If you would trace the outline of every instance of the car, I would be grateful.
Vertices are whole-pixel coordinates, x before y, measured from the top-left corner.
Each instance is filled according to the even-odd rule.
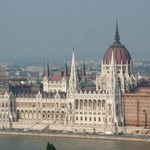
[[[23,131],[28,132],[26,131],[30,131],[30,129],[26,128],[24,128]]]
[[[69,133],[69,131],[65,130],[63,130],[62,133]]]
[[[101,135],[105,135],[104,134],[103,132],[97,132],[97,134]]]
[[[106,131],[105,134],[108,135],[113,135],[115,134],[111,131]]]
[[[124,135],[124,133],[125,132],[122,131],[118,132],[118,135]]]

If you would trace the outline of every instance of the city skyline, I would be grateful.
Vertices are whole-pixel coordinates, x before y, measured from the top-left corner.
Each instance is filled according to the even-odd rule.
[[[1,17],[0,26],[0,48],[1,54],[0,59],[1,61],[18,62],[44,62],[47,58],[50,62],[59,61],[57,60],[63,61],[65,58],[69,60],[72,52],[72,48],[75,48],[76,58],[80,60],[99,60],[103,58],[105,52],[114,41],[116,14],[118,16],[120,40],[122,44],[124,44],[131,54],[133,58],[150,58],[147,54],[150,46],[149,39],[149,30],[150,20],[148,20],[149,9],[148,5],[150,2],[147,0],[141,1],[128,1],[120,2],[119,0],[111,1],[96,0],[92,1],[88,0],[78,1],[70,1],[66,0],[62,1],[42,1],[36,0],[21,2],[16,0],[12,1],[11,0],[0,2],[0,19]]]

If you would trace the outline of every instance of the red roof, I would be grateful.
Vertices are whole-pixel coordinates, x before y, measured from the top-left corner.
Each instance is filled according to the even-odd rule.
[[[52,75],[51,80],[52,81],[60,81],[62,78],[62,74],[60,73],[56,73]]]
[[[124,45],[123,45],[119,42],[114,42],[108,49],[105,54],[103,59],[103,63],[106,64],[110,64],[111,60],[112,52],[113,52],[114,59],[116,63],[117,64],[121,64],[122,61],[122,64],[126,64],[126,63],[130,64],[131,60],[131,58],[130,54],[127,49],[126,49]]]

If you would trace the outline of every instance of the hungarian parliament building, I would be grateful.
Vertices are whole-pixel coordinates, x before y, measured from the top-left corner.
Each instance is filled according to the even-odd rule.
[[[148,98],[138,100],[138,95],[136,90],[138,85],[138,75],[133,72],[133,64],[130,53],[120,41],[120,37],[118,29],[118,23],[116,23],[116,29],[113,44],[107,49],[101,62],[101,69],[96,75],[96,79],[92,80],[87,76],[84,64],[83,65],[83,71],[79,73],[77,66],[76,68],[75,50],[72,51],[72,59],[69,70],[66,62],[63,70],[58,72],[52,72],[49,68],[48,62],[46,63],[44,76],[42,83],[42,91],[41,89],[31,92],[15,92],[11,91],[10,84],[6,91],[0,93],[0,128],[28,128],[32,130],[41,130],[45,129],[62,130],[66,130],[76,132],[93,132],[110,131],[115,132],[116,129],[123,128],[126,126],[138,126],[138,127],[150,124],[148,116],[150,103],[148,105],[139,100],[142,100],[147,102],[150,97],[150,92],[147,97]],[[139,95],[142,95],[139,90]],[[87,84],[91,82],[94,84]]]

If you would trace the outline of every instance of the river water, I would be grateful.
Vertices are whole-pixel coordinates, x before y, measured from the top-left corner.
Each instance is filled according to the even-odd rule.
[[[74,138],[48,137],[44,137],[18,136],[8,135],[10,136],[4,135],[0,135],[0,150],[46,150],[47,141],[48,142],[53,143],[57,150],[150,150],[150,143],[145,142],[141,142],[123,141],[113,141],[107,140],[89,139],[82,139]]]

